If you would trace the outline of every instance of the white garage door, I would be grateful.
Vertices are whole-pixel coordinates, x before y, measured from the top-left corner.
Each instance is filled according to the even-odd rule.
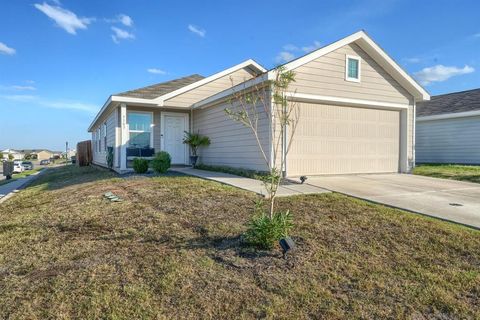
[[[290,176],[332,174],[399,172],[400,111],[396,111],[305,103],[299,103],[300,118],[290,152],[287,158],[287,174]]]

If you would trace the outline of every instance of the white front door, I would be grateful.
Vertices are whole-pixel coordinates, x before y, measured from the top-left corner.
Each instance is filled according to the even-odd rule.
[[[187,146],[183,143],[184,133],[187,129],[188,123],[188,114],[184,114],[180,113],[177,114],[164,112],[162,115],[162,132],[163,136],[162,139],[163,143],[162,150],[167,152],[171,155],[172,164],[187,164]]]

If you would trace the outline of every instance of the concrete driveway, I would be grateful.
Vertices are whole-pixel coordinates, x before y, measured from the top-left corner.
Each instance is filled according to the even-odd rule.
[[[480,184],[441,179],[405,174],[368,174],[362,175],[327,176],[321,177],[309,177],[306,183],[322,188],[383,204],[467,225],[480,229]]]

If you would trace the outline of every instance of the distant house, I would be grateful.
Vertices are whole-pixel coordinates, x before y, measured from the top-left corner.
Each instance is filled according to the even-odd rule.
[[[283,65],[284,70],[296,72],[295,81],[286,89],[288,98],[298,104],[300,117],[290,153],[285,154],[286,146],[281,151],[286,160],[284,172],[287,176],[364,173],[399,172],[408,172],[414,164],[414,132],[415,104],[430,98],[429,94],[377,45],[364,31],[360,31]],[[258,120],[258,138],[247,128],[229,119],[224,110],[235,103],[234,94],[269,86],[271,80],[276,78],[277,69],[267,70],[251,59],[207,77],[196,74],[173,80],[113,95],[109,97],[88,128],[92,135],[93,164],[107,166],[107,156],[113,153],[113,169],[119,172],[132,171],[132,160],[137,157],[149,158],[156,152],[163,150],[171,154],[172,164],[189,165],[189,148],[183,143],[184,131],[197,132],[210,138],[212,144],[200,150],[200,162],[210,165],[218,165],[267,171],[267,161],[274,164],[273,146],[279,139],[278,132],[273,127],[275,119],[272,115],[276,106],[272,91],[267,89],[263,105],[254,106],[262,113]],[[266,150],[262,155],[256,142],[257,138]]]
[[[440,95],[436,96],[432,96],[430,101],[425,101],[417,103],[416,122],[416,158],[418,163],[446,163],[469,164],[480,164],[480,89],[471,90]]]
[[[52,151],[45,149],[27,149],[23,150],[19,150],[24,154],[25,158],[28,154],[30,157],[28,158],[33,159],[40,160],[44,160],[52,158],[54,154]]]
[[[6,149],[1,151],[4,159],[9,159],[9,155],[11,155],[13,156],[13,160],[19,160],[23,159],[25,154],[22,152],[17,150],[11,149]]]

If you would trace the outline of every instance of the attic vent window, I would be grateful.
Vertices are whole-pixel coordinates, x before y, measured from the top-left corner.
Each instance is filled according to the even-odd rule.
[[[347,81],[360,82],[361,68],[361,61],[360,57],[346,55],[346,72],[345,70],[346,75],[346,79]]]

